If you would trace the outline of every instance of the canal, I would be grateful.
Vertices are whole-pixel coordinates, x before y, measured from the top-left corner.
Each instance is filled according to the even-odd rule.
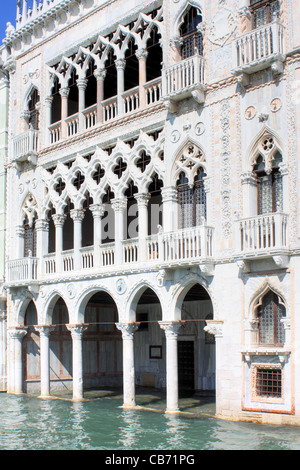
[[[208,400],[204,401],[191,412],[194,403],[186,401],[186,413],[180,416],[167,415],[161,411],[158,398],[145,395],[138,396],[139,410],[125,410],[121,408],[122,396],[117,393],[90,394],[85,401],[77,403],[65,398],[42,400],[36,397],[6,395],[4,392],[0,397],[0,450],[161,450],[300,450],[300,435],[299,428],[262,425],[227,421],[216,419],[213,415],[214,404]]]

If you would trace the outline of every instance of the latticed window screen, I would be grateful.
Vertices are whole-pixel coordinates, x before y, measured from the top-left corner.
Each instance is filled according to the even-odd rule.
[[[206,218],[207,214],[206,193],[205,191],[203,177],[206,176],[203,169],[200,167],[194,180],[194,184],[192,187],[188,185],[188,181],[183,172],[180,175],[178,182],[178,195],[179,217],[179,228],[187,228],[201,225]]]
[[[28,223],[24,223],[24,257],[28,257],[30,255],[34,257],[36,256],[36,234],[34,222],[32,226],[31,227]]]
[[[279,298],[274,292],[270,291],[264,297],[258,313],[259,323],[259,340],[260,344],[264,344],[281,345],[284,343],[284,326],[281,321],[285,316],[285,307],[279,302]]]
[[[253,9],[253,27],[258,28],[267,24],[273,21],[280,13],[280,0],[275,0],[271,1],[267,0],[261,0],[257,1],[253,0],[255,1],[251,1],[251,6]]]
[[[264,214],[283,211],[283,180],[278,166],[281,160],[281,156],[279,152],[277,152],[276,156],[272,163],[273,167],[270,174],[265,172],[265,166],[261,155],[257,159],[254,168],[254,172],[257,177],[258,203],[258,214]]]
[[[181,54],[184,59],[192,56],[196,54],[203,55],[203,37],[201,33],[197,30],[197,26],[202,22],[202,17],[198,10],[194,7],[190,7],[184,17],[183,23],[180,29],[180,35],[182,39]]]
[[[262,368],[257,368],[256,373],[256,384],[255,382],[256,389],[256,395],[262,397],[267,397],[280,398],[282,395],[282,370],[279,368],[269,368],[266,367]]]

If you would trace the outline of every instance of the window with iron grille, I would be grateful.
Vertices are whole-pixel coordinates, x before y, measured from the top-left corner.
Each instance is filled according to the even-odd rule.
[[[31,256],[35,257],[36,255],[36,239],[35,220],[30,226],[26,218],[24,225],[24,257],[27,257]]]
[[[179,221],[179,228],[186,228],[201,225],[206,218],[207,213],[206,200],[206,192],[204,186],[204,178],[206,175],[202,167],[200,167],[194,179],[194,185],[190,186],[184,172],[180,173],[177,183],[178,197]]]
[[[199,11],[199,10],[194,7],[190,7],[185,14],[183,23],[180,28],[180,36],[182,41],[181,50],[181,54],[183,59],[193,56],[196,54],[203,55],[203,38],[202,34],[198,31],[197,27],[202,21],[202,16]]]
[[[258,308],[257,314],[259,323],[258,329],[259,333],[259,344],[270,345],[283,346],[285,337],[284,332],[284,326],[281,320],[285,317],[286,313],[285,308],[281,300],[278,295],[271,291],[270,291],[263,297],[261,305]]]
[[[282,176],[279,170],[279,164],[282,160],[281,155],[278,151],[272,161],[272,166],[271,171],[266,172],[263,156],[259,155],[253,168],[253,171],[257,178],[257,185],[258,195],[257,199],[258,203],[258,215],[282,211],[283,205],[283,186]]]
[[[277,367],[267,367],[257,367],[255,371],[255,392],[257,397],[268,398],[282,398],[282,372],[281,368]]]
[[[253,24],[253,28],[258,28],[274,21],[280,14],[280,0],[250,0],[250,8],[252,11]]]

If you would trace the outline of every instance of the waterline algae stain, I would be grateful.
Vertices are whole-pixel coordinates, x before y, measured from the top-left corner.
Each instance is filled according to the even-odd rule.
[[[121,456],[117,451],[132,450],[178,451],[191,450],[300,450],[300,433],[297,427],[281,427],[243,423],[229,422],[210,417],[191,418],[141,410],[125,410],[120,407],[122,403],[119,397],[109,397],[76,403],[65,400],[42,400],[34,398],[13,396],[0,394],[0,450],[98,450],[107,451],[108,459],[113,457],[112,451],[116,451],[114,464],[117,464],[116,458]],[[133,468],[139,462],[135,460],[131,463]]]

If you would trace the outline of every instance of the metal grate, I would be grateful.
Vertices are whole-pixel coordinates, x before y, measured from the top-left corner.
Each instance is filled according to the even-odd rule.
[[[275,368],[257,368],[256,373],[256,392],[257,396],[264,397],[281,398],[282,394],[282,373],[281,369]]]

